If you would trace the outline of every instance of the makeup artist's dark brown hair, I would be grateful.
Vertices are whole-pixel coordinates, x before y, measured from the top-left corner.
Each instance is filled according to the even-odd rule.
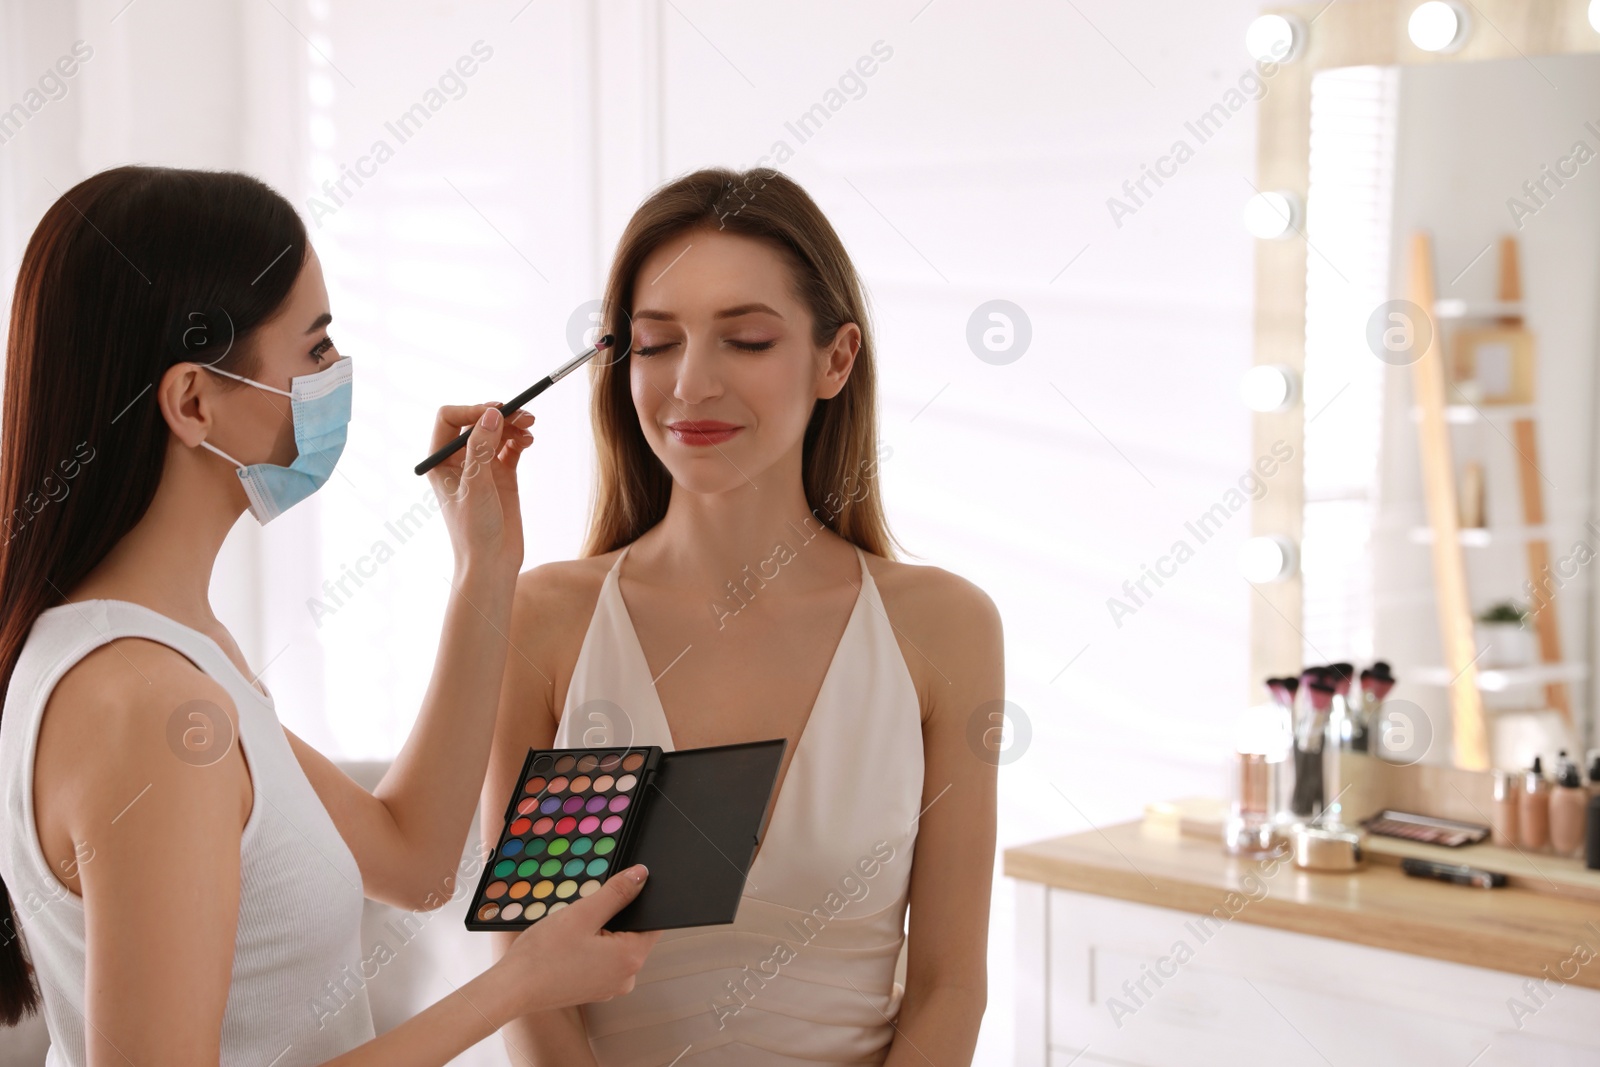
[[[101,172],[74,186],[47,210],[28,243],[19,270],[10,323],[0,433],[0,674],[0,694],[8,687],[27,636],[42,610],[58,603],[146,513],[162,475],[170,434],[151,387],[172,364],[185,361],[209,363],[248,377],[253,374],[249,335],[282,308],[304,260],[308,235],[292,205],[262,182],[245,174],[130,166]],[[0,1022],[10,1026],[38,1008],[38,993],[22,948],[10,895],[0,883]]]
[[[803,438],[802,478],[806,497],[814,516],[832,531],[871,553],[895,559],[882,503],[877,467],[875,346],[860,279],[837,234],[810,196],[792,179],[769,167],[740,171],[712,167],[691,173],[656,190],[634,213],[619,242],[602,301],[602,320],[616,338],[615,352],[631,352],[629,320],[639,266],[663,242],[690,229],[708,227],[769,241],[791,267],[796,294],[813,316],[813,344],[829,344],[843,324],[855,322],[861,330],[861,343],[846,385],[834,398],[817,400]],[[595,361],[591,411],[598,452],[597,488],[582,555],[601,555],[632,542],[665,517],[672,480],[645,440],[630,393],[627,357]]]

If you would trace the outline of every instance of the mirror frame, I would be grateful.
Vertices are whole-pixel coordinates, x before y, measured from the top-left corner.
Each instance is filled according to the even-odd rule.
[[[1466,0],[1462,5],[1471,20],[1466,41],[1451,53],[1429,53],[1410,42],[1406,21],[1422,0],[1327,0],[1323,3],[1267,7],[1260,14],[1290,15],[1302,21],[1305,38],[1297,57],[1278,65],[1258,106],[1257,189],[1295,191],[1305,204],[1309,188],[1311,80],[1321,71],[1354,66],[1396,66],[1600,53],[1600,33],[1588,23],[1588,0]],[[1305,359],[1307,245],[1302,226],[1285,240],[1256,240],[1254,263],[1254,365],[1285,364],[1303,379]],[[1291,576],[1273,583],[1251,584],[1249,702],[1258,701],[1262,678],[1299,673],[1303,667],[1303,582],[1298,565]],[[1251,536],[1284,536],[1298,548],[1303,537],[1305,410],[1301,399],[1278,413],[1252,413],[1252,455],[1266,455],[1277,441],[1288,443],[1294,455],[1279,468],[1289,475],[1252,505]],[[1479,701],[1475,721],[1454,723],[1454,767],[1467,770],[1488,769],[1487,726]],[[1461,715],[1457,700],[1451,700],[1452,716]],[[1424,358],[1436,357],[1435,344]]]

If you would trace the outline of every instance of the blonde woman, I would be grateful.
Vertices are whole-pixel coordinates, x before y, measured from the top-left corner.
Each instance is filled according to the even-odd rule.
[[[598,490],[582,559],[539,566],[521,574],[484,810],[499,811],[528,746],[626,744],[687,748],[780,737],[790,741],[764,837],[735,924],[665,932],[627,996],[521,1019],[505,1031],[514,1062],[567,1067],[970,1063],[985,1002],[985,948],[994,843],[995,761],[969,743],[968,725],[1003,694],[1002,629],[992,601],[969,581],[937,568],[894,563],[883,511],[875,414],[875,352],[858,277],[837,235],[804,190],[777,171],[703,170],[664,186],[642,204],[623,233],[602,303],[619,354],[594,371],[592,409],[598,449]]]

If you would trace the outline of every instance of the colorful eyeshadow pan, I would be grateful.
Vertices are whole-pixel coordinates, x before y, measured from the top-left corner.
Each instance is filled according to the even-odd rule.
[[[530,751],[519,780],[521,784],[510,802],[501,839],[466,917],[470,929],[490,929],[525,926],[596,890],[618,869],[618,856],[631,832],[644,798],[642,788],[658,765],[662,751],[657,749]]]

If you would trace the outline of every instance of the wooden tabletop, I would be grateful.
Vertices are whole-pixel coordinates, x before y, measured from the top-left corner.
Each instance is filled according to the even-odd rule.
[[[1600,989],[1600,966],[1565,964],[1579,945],[1600,956],[1600,905],[1510,886],[1496,889],[1468,887],[1405,875],[1398,866],[1372,862],[1354,874],[1301,871],[1288,859],[1242,860],[1226,855],[1219,842],[1182,835],[1167,827],[1136,821],[1008,849],[1004,853],[1005,875],[1054,887],[1201,914],[1223,906],[1229,894],[1251,891],[1256,899],[1241,910],[1234,899],[1235,920],[1538,978],[1557,977],[1591,989]]]

